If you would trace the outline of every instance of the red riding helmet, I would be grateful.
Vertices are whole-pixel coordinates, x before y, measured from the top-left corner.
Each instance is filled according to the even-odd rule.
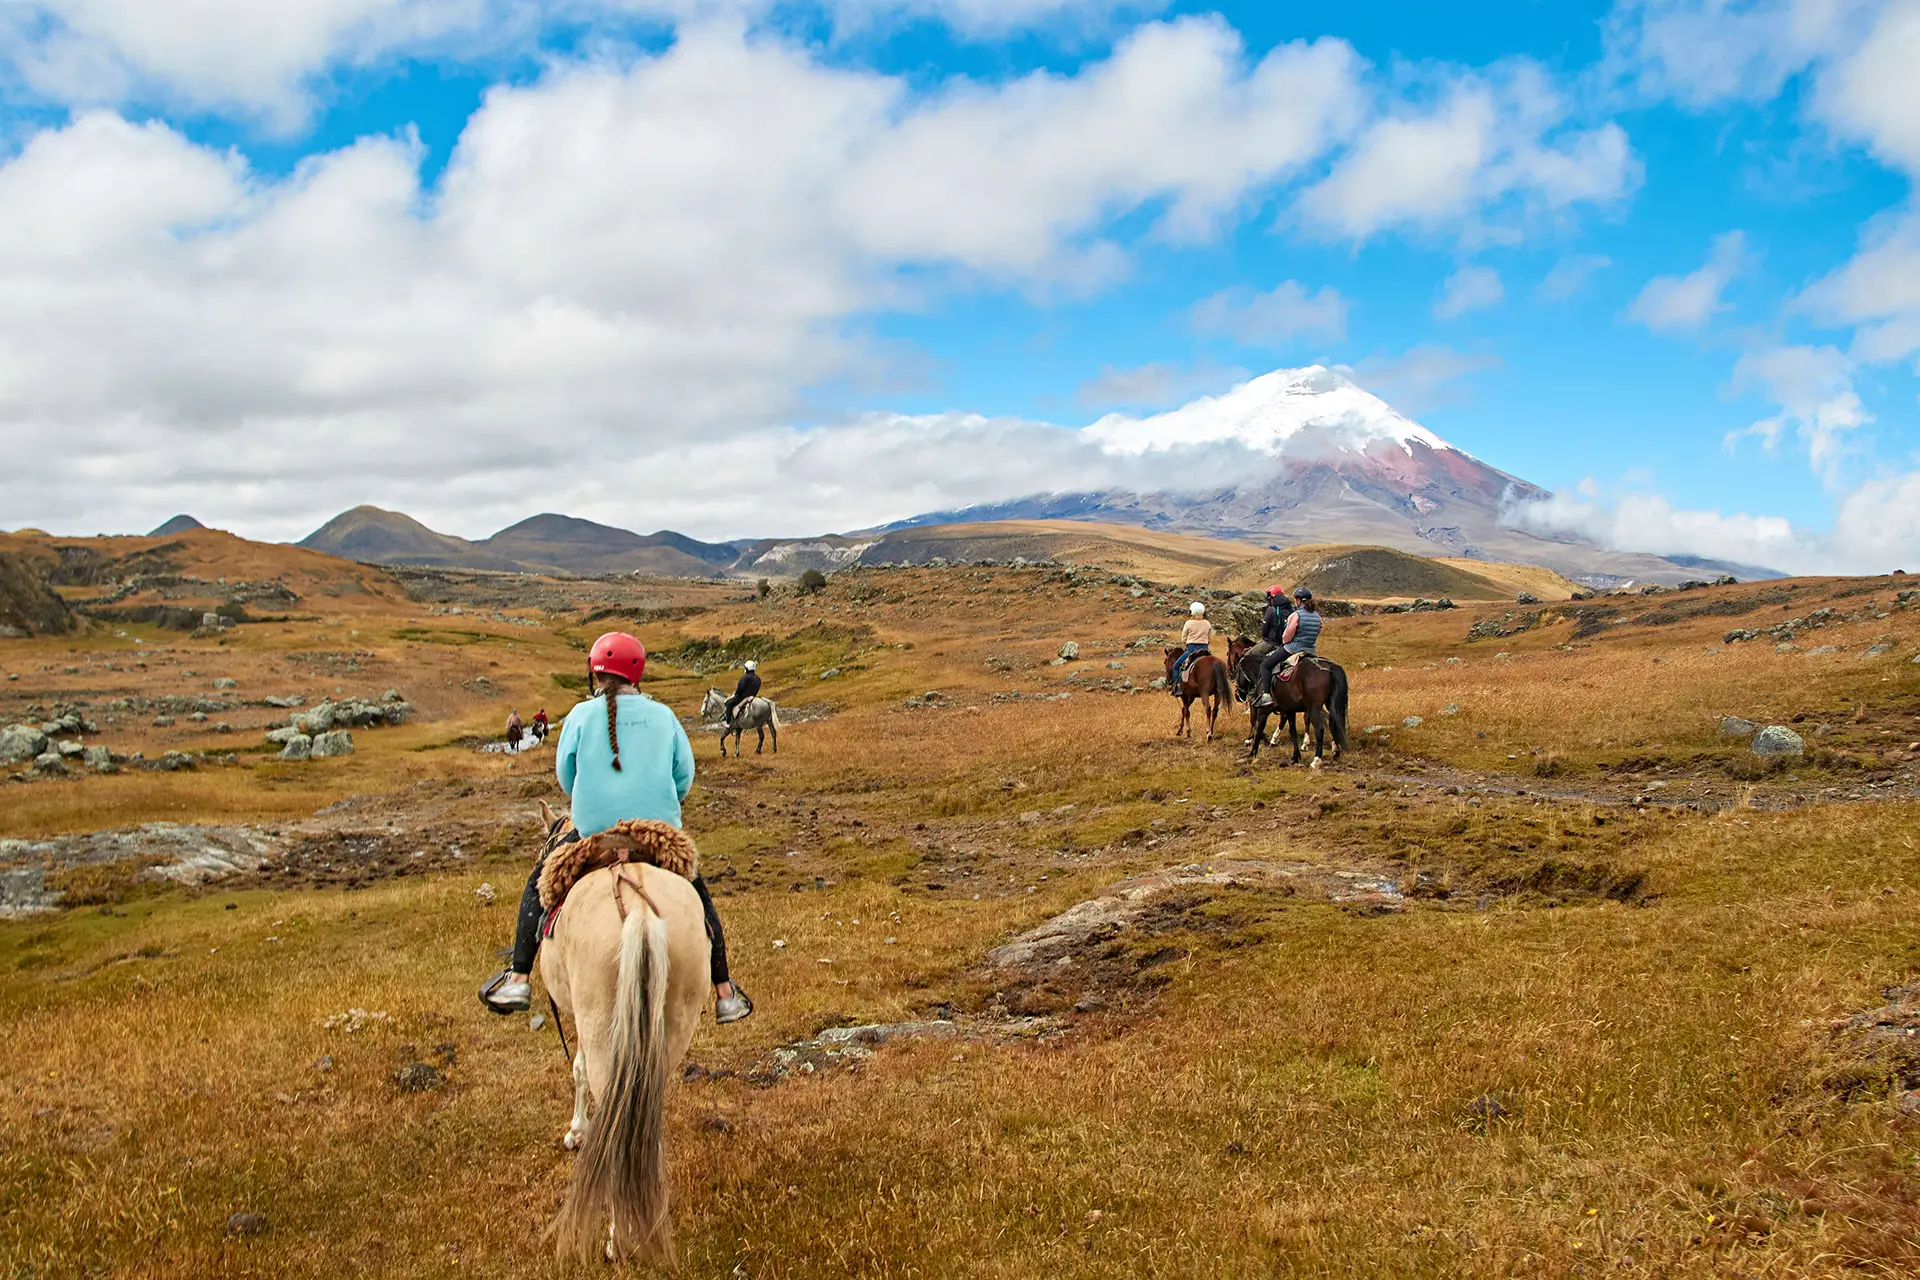
[[[636,684],[640,682],[646,666],[646,653],[643,645],[634,636],[619,632],[611,632],[603,635],[595,641],[590,651],[589,668],[593,673],[611,674]]]
[[[1271,599],[1277,596],[1284,596],[1286,593],[1286,589],[1283,585],[1275,584],[1269,586],[1266,590],[1266,594],[1267,598]]]

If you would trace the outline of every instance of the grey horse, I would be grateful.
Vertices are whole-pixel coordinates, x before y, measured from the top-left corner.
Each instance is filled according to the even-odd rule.
[[[736,707],[731,721],[723,723],[720,738],[721,755],[726,756],[726,740],[729,735],[733,736],[737,755],[743,751],[742,736],[745,729],[758,730],[757,755],[766,744],[768,729],[772,731],[773,751],[778,753],[778,733],[781,726],[776,704],[768,698],[755,696],[742,702]],[[701,706],[701,717],[707,721],[719,720],[725,715],[726,697],[719,689],[709,687]]]

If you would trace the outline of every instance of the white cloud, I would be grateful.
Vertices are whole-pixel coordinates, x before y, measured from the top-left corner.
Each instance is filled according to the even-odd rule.
[[[1611,77],[1630,82],[1647,97],[1672,97],[1692,107],[1707,107],[1727,102],[1771,99],[1788,79],[1814,62],[1849,46],[1882,0],[1623,0],[1606,22],[1606,66]]]
[[[1375,357],[1360,361],[1351,371],[1355,380],[1405,413],[1416,414],[1459,401],[1463,396],[1457,383],[1470,375],[1501,367],[1501,360],[1493,354],[1460,352],[1441,344],[1422,344],[1394,357]]]
[[[1628,316],[1655,331],[1687,331],[1697,329],[1722,308],[1721,294],[1748,262],[1743,232],[1733,231],[1714,237],[1707,263],[1684,277],[1658,276],[1647,283],[1629,309]]]
[[[1559,211],[1581,203],[1609,204],[1625,196],[1639,183],[1640,170],[1624,132],[1611,122],[1586,130],[1569,127],[1569,107],[1536,65],[1519,61],[1486,74],[1458,73],[1440,86],[1438,102],[1424,109],[1396,104],[1370,126],[1332,172],[1300,196],[1297,211],[1309,224],[1359,241],[1388,228],[1409,227],[1431,230],[1464,224],[1492,209],[1517,208],[1521,214]]]
[[[1783,345],[1745,352],[1736,364],[1733,381],[1737,390],[1758,385],[1782,408],[1780,412],[1728,437],[1730,448],[1741,434],[1760,437],[1769,449],[1776,447],[1783,433],[1790,427],[1807,449],[1809,463],[1831,483],[1835,482],[1846,448],[1846,435],[1873,421],[1854,389],[1848,358],[1835,348]]]
[[[748,24],[778,16],[783,0],[13,0],[0,11],[0,63],[27,92],[46,101],[87,106],[147,101],[250,116],[277,130],[292,129],[308,116],[323,78],[332,70],[425,53],[473,60],[536,49],[539,35],[553,24],[585,23],[617,39],[634,23],[657,25],[714,21]],[[940,21],[965,38],[994,38],[1036,28],[1095,33],[1119,18],[1150,15],[1165,9],[1167,0],[818,0],[838,28],[852,31],[907,20]]]
[[[1349,301],[1329,285],[1314,291],[1291,279],[1262,294],[1243,287],[1224,290],[1203,300],[1192,309],[1192,323],[1200,333],[1228,336],[1245,346],[1278,348],[1305,334],[1337,340],[1345,335]]]
[[[1780,517],[1677,508],[1661,495],[1637,491],[1602,496],[1599,486],[1586,482],[1580,494],[1556,494],[1546,499],[1516,504],[1503,513],[1508,524],[1540,535],[1572,534],[1615,549],[1663,555],[1691,555],[1774,569],[1793,574],[1876,574],[1920,564],[1920,471],[1875,477],[1841,497],[1831,530],[1803,529]]]
[[[1873,362],[1901,359],[1920,350],[1920,214],[1911,209],[1871,224],[1858,251],[1850,261],[1803,293],[1798,305],[1822,321],[1857,327],[1854,357]]]
[[[1611,265],[1611,259],[1603,255],[1571,255],[1558,261],[1543,279],[1537,289],[1538,297],[1551,302],[1566,301],[1580,293],[1593,275]]]
[[[805,388],[863,368],[858,316],[909,300],[903,266],[1026,284],[1111,268],[1125,253],[1098,236],[1105,220],[1152,201],[1166,235],[1200,235],[1248,194],[1323,151],[1356,102],[1354,56],[1339,42],[1282,46],[1250,66],[1230,29],[1208,19],[1145,28],[1074,77],[1047,75],[914,95],[900,79],[827,65],[800,48],[714,26],[685,31],[669,51],[628,65],[557,65],[535,85],[494,88],[469,123],[435,190],[421,188],[419,150],[408,139],[372,138],[307,160],[278,180],[164,127],[97,111],[35,136],[0,171],[0,469],[0,505],[11,517],[58,527],[130,527],[214,493],[244,529],[290,535],[354,501],[406,502],[462,530],[525,507],[527,492],[574,490],[583,471],[631,475],[638,501],[655,502],[659,461],[689,435],[723,442],[793,416]]]
[[[1099,374],[1083,383],[1075,392],[1075,403],[1085,406],[1103,408],[1158,409],[1203,395],[1214,394],[1248,378],[1248,370],[1234,366],[1222,366],[1203,360],[1191,366],[1162,362],[1155,362],[1127,368],[1104,365]]]
[[[1441,297],[1434,303],[1433,314],[1440,319],[1454,319],[1470,311],[1496,305],[1504,299],[1504,286],[1498,274],[1492,268],[1469,266],[1455,271],[1444,283]]]

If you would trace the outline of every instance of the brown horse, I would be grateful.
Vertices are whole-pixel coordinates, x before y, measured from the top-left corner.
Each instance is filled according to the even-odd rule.
[[[1190,716],[1192,703],[1197,699],[1203,700],[1208,725],[1206,741],[1214,740],[1218,715],[1223,705],[1230,709],[1233,704],[1233,691],[1226,664],[1208,652],[1197,657],[1186,668],[1176,691],[1181,700],[1181,714],[1176,736],[1191,736]],[[1170,647],[1165,650],[1166,679],[1169,686],[1174,686],[1173,672],[1176,661],[1184,649],[1179,647]]]
[[[1241,698],[1248,703],[1252,732],[1249,759],[1256,757],[1270,714],[1284,714],[1293,750],[1292,763],[1300,764],[1302,737],[1294,716],[1304,713],[1315,744],[1313,761],[1317,764],[1325,753],[1326,737],[1333,737],[1336,756],[1343,754],[1348,744],[1347,718],[1348,680],[1344,669],[1326,659],[1314,657],[1303,658],[1288,680],[1274,679],[1271,698],[1255,703],[1253,690],[1259,674],[1259,661],[1248,658],[1252,643],[1238,638],[1229,644],[1229,658]]]

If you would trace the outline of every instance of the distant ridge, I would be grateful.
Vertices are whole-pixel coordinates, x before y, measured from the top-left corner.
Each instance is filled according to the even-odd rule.
[[[206,528],[202,523],[190,515],[182,513],[174,516],[151,531],[147,536],[154,537],[164,537]]]
[[[300,546],[363,562],[412,566],[585,574],[639,573],[679,577],[703,577],[725,572],[741,554],[737,544],[708,544],[665,529],[649,536],[556,513],[536,514],[478,542],[436,532],[406,515],[363,504],[340,514],[300,541]]]

